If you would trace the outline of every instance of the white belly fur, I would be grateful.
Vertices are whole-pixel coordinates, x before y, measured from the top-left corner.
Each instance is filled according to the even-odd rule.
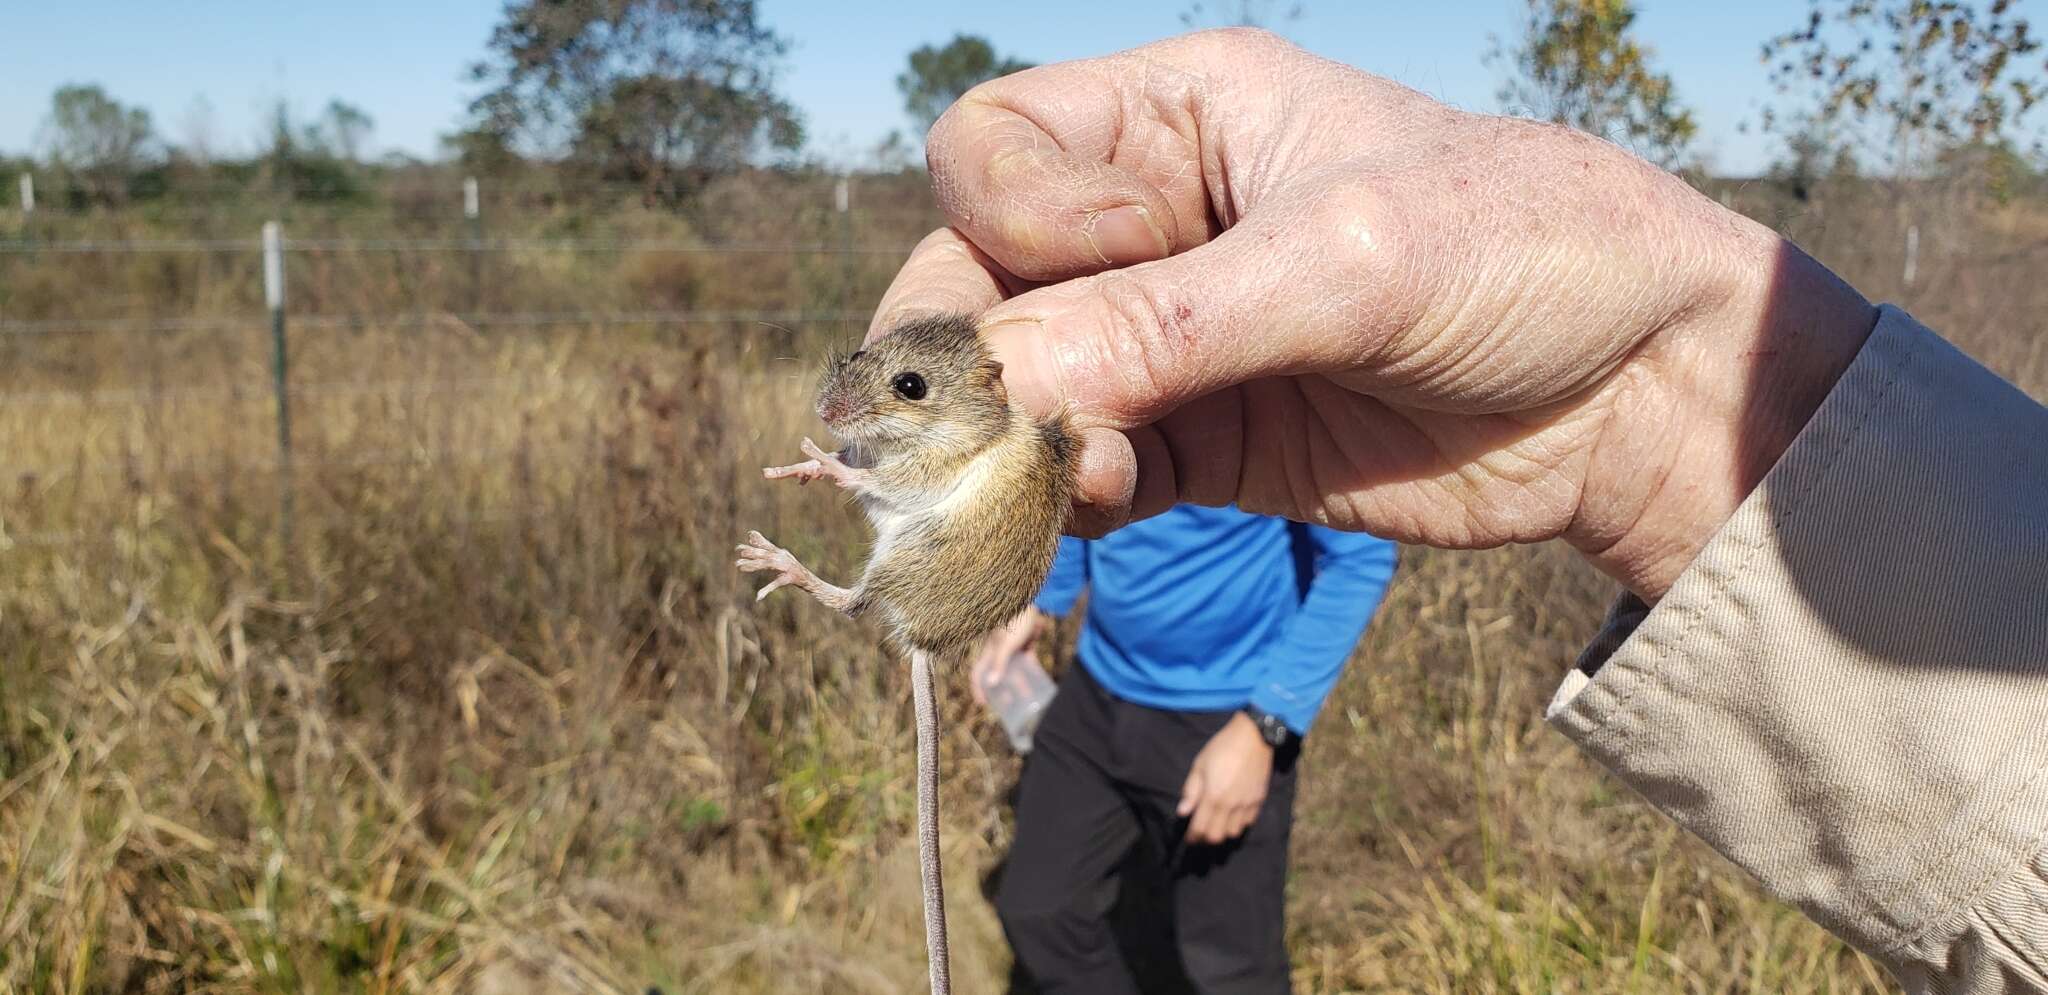
[[[1009,455],[1004,445],[997,445],[978,455],[965,466],[948,486],[912,496],[909,501],[897,496],[863,493],[860,501],[875,531],[875,541],[868,560],[869,567],[886,560],[900,545],[903,536],[919,526],[938,521],[977,499],[994,479],[1001,461]]]

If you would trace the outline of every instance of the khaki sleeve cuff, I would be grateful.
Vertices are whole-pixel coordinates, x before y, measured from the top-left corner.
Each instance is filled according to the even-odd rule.
[[[2048,876],[2042,873],[2043,832],[2048,830],[2048,410],[1889,306],[1857,358],[1777,465],[1654,608],[1626,597],[1550,706],[1549,720],[1638,793],[1818,922],[1885,963],[1912,988],[1949,992],[2048,989]]]

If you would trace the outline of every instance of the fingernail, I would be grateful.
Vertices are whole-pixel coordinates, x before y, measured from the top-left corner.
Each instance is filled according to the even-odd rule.
[[[1035,414],[1044,415],[1055,409],[1060,402],[1062,395],[1042,323],[1028,319],[995,323],[984,330],[983,335],[1003,368],[1003,382],[1013,404]]]
[[[1140,206],[1127,206],[1106,211],[1091,213],[1083,227],[1083,233],[1095,253],[1105,265],[1122,266],[1165,258],[1170,252],[1170,244],[1147,208]]]

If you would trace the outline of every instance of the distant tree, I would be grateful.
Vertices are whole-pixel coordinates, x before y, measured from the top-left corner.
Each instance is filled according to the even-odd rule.
[[[1798,201],[1807,201],[1820,184],[1828,179],[1854,177],[1860,170],[1852,148],[1825,119],[1806,115],[1798,119],[1794,127],[1782,127],[1783,153],[1770,169],[1770,179],[1783,184]]]
[[[915,155],[916,149],[906,138],[902,131],[893,129],[865,153],[870,168],[877,173],[899,173],[914,169],[921,160]]]
[[[1698,129],[1691,113],[1678,103],[1670,77],[1651,68],[1652,53],[1632,36],[1636,12],[1631,0],[1529,0],[1521,36],[1510,49],[1497,39],[1487,61],[1507,65],[1508,77],[1498,95],[1507,110],[1572,126],[1611,139],[1668,168],[1677,165]]]
[[[1304,9],[1301,3],[1291,3],[1282,7],[1274,0],[1192,0],[1180,15],[1181,24],[1191,29],[1211,27],[1256,27],[1272,29],[1283,23],[1297,21],[1303,16]]]
[[[478,125],[443,134],[439,139],[444,152],[462,166],[466,172],[479,175],[503,175],[521,166],[524,161],[514,148],[513,137],[504,132],[484,125]]]
[[[195,164],[203,167],[211,163],[217,153],[218,127],[213,105],[204,95],[194,96],[181,119],[179,126],[179,145],[186,157]]]
[[[548,154],[565,154],[602,177],[641,183],[651,196],[670,200],[718,175],[738,170],[766,149],[795,150],[803,141],[797,111],[773,89],[774,68],[788,44],[760,22],[755,0],[510,0],[487,45],[491,55],[472,69],[474,78],[490,88],[472,104],[472,132],[530,145]]]
[[[337,98],[331,101],[316,121],[307,128],[305,137],[308,144],[332,156],[350,162],[359,162],[367,140],[374,129],[374,120],[361,109]]]
[[[284,186],[289,193],[288,182],[302,154],[300,133],[293,126],[289,105],[280,98],[274,104],[262,125],[261,148],[273,184]]]
[[[1779,128],[1788,117],[1809,115],[1858,134],[1898,176],[1928,166],[1948,147],[1997,141],[2038,106],[2048,85],[2048,62],[2026,19],[2012,16],[2013,0],[1810,0],[1805,25],[1766,41],[1761,52],[1778,93],[1796,109],[1793,116],[1774,108],[1763,115],[1766,129]]]
[[[1967,177],[1981,182],[1983,190],[2002,203],[2034,186],[2039,176],[2030,159],[2008,139],[1997,138],[1961,142],[1947,146],[1936,153],[1935,167],[1940,174],[1953,177]]]
[[[73,175],[93,196],[107,201],[124,198],[128,180],[145,163],[152,141],[152,125],[147,111],[122,106],[97,85],[67,85],[55,91],[43,131],[51,165]]]
[[[906,111],[916,123],[920,133],[928,131],[939,115],[969,89],[983,82],[1030,68],[1033,64],[1012,58],[999,57],[987,39],[972,35],[958,34],[943,46],[924,45],[911,52],[908,58],[908,68],[896,77],[896,86],[903,97]]]
[[[262,170],[275,192],[296,199],[325,200],[347,200],[364,196],[365,189],[352,164],[338,152],[337,138],[327,133],[327,115],[309,126],[295,127],[289,105],[280,99],[273,107],[265,124],[260,146],[265,150],[261,157]]]

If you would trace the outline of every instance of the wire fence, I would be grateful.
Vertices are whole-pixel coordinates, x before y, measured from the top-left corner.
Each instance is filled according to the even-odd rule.
[[[294,376],[291,345],[344,346],[350,332],[463,333],[533,330],[542,347],[572,341],[586,329],[718,327],[786,332],[808,326],[865,325],[872,313],[852,303],[873,299],[852,276],[857,267],[887,271],[913,247],[905,238],[860,240],[863,222],[895,218],[895,234],[923,228],[932,212],[860,212],[844,185],[801,190],[806,210],[830,212],[834,225],[790,228],[808,237],[777,240],[632,236],[518,237],[485,234],[481,198],[426,185],[406,193],[462,214],[467,232],[436,236],[383,233],[217,237],[217,226],[164,226],[162,230],[196,237],[61,237],[61,230],[39,223],[63,208],[31,204],[24,184],[22,210],[0,210],[0,233],[9,219],[39,221],[0,241],[0,412],[18,432],[69,418],[103,431],[70,454],[35,462],[33,439],[0,439],[0,547],[63,544],[83,537],[60,529],[8,535],[7,501],[21,479],[252,473],[274,476],[287,497],[295,470],[499,463],[537,450],[484,439],[472,446],[419,442],[395,446],[390,435],[353,441],[361,451],[295,451],[291,416],[324,416],[339,406],[302,404],[312,399],[372,396],[461,399],[535,391],[582,392],[619,386],[619,380],[599,377],[427,376],[415,368],[400,376],[341,379],[331,356],[315,380]],[[810,275],[839,274],[831,293],[791,297],[812,307],[549,308],[564,301],[612,303],[602,292],[558,299],[544,292],[485,293],[519,285],[528,269],[570,256],[558,284],[617,268],[613,257],[740,257],[729,270],[760,271],[777,258],[806,261]],[[1835,238],[1835,252],[1865,272],[1888,271],[1908,294],[1962,272],[2033,264],[2048,253],[2048,239],[1969,252],[1911,224],[1873,229],[1869,238]],[[182,272],[127,296],[83,293],[35,307],[22,305],[7,283],[16,274],[118,269],[124,276],[178,268],[177,257],[199,260]],[[154,444],[118,451],[109,441],[118,430],[158,441],[192,410],[208,405],[235,410],[240,450],[173,454]],[[268,382],[256,379],[246,355],[227,383],[153,382],[155,350],[205,353],[222,345],[271,351]],[[285,290],[288,256],[297,279],[332,269],[367,268],[392,288],[368,299],[337,293],[304,295],[309,311],[293,311]],[[88,335],[117,338],[131,368],[149,370],[142,383],[49,387],[49,383],[103,374],[73,355],[75,342]],[[172,304],[173,294],[150,296],[148,289],[177,281],[212,284],[213,296]],[[390,274],[436,267],[438,298]],[[7,364],[32,358],[65,374],[36,383]],[[427,405],[412,405],[387,413],[408,436]],[[238,202],[232,211],[193,210],[190,217],[250,219],[253,205]],[[153,226],[180,213],[151,206],[139,216]],[[275,448],[246,427],[275,420]],[[394,187],[368,194],[396,214]],[[351,310],[354,306],[401,301],[406,310]],[[763,299],[757,291],[723,295],[731,301]],[[539,187],[517,195],[556,196],[560,191]],[[288,530],[292,512],[287,503],[278,516]],[[634,213],[626,227],[652,227]],[[501,268],[486,280],[481,260]],[[268,403],[275,413],[251,412],[255,403]],[[33,389],[8,389],[9,382],[33,382]],[[444,299],[454,307],[422,307]]]
[[[465,205],[468,233],[445,238],[375,234],[289,239],[274,221],[257,237],[51,238],[53,229],[0,240],[0,348],[14,369],[0,368],[0,412],[19,434],[55,429],[61,435],[0,440],[0,549],[55,546],[107,537],[103,530],[30,529],[6,513],[9,493],[98,478],[158,480],[171,477],[268,475],[278,483],[281,536],[290,545],[294,474],[326,468],[344,471],[383,466],[489,465],[564,447],[467,428],[468,446],[440,437],[427,408],[331,409],[308,400],[365,396],[462,400],[488,394],[569,396],[622,386],[618,377],[505,375],[332,378],[350,352],[332,353],[322,366],[327,378],[301,381],[292,374],[293,340],[347,331],[413,332],[721,326],[792,332],[804,326],[866,324],[872,312],[851,306],[606,309],[478,308],[482,256],[520,257],[500,272],[516,290],[528,257],[652,255],[872,259],[877,267],[908,255],[911,243],[859,243],[844,188],[836,193],[839,239],[772,241],[667,237],[486,237],[473,191]],[[286,256],[328,258],[379,254],[469,257],[469,308],[294,312],[285,294]],[[42,315],[9,290],[10,276],[61,273],[90,287],[68,261],[97,257],[237,257],[261,262],[194,271],[213,293],[187,305],[230,314],[133,314],[133,310],[179,306],[145,279],[128,293],[74,293],[43,300]],[[226,352],[210,365],[227,372],[227,382],[149,382],[167,373],[152,342],[182,343],[180,357],[220,348],[208,334],[247,335],[231,356],[258,344],[270,346],[272,377],[260,384]],[[57,382],[76,375],[97,380],[113,367],[94,365],[59,342],[80,336],[114,336],[137,345],[109,355],[143,383],[85,383],[73,390],[36,383],[24,361],[49,364]],[[332,414],[346,421],[340,451],[297,452],[292,422]],[[251,415],[275,419],[275,450],[257,450]],[[177,438],[182,425],[196,416],[229,428]],[[358,435],[361,420],[373,416],[391,419],[393,429]],[[241,310],[226,301],[251,300],[259,283],[264,310]],[[841,278],[839,301],[865,299]],[[23,218],[48,212],[29,205],[25,183]],[[268,403],[275,413],[251,413],[249,403]],[[214,445],[216,452],[177,452],[195,445]],[[547,296],[530,292],[510,295],[510,302]],[[97,306],[114,314],[68,314]],[[29,263],[28,270],[8,270],[9,260]],[[8,379],[32,389],[7,389]],[[477,409],[503,411],[495,401]]]
[[[449,326],[486,327],[626,326],[631,325],[753,324],[765,328],[826,322],[866,322],[873,312],[865,310],[771,310],[707,309],[622,312],[437,312],[341,314],[289,314],[290,327],[299,330],[349,330],[378,329],[399,330]],[[237,316],[185,318],[77,318],[0,321],[0,336],[35,336],[104,333],[150,336],[187,332],[232,331],[266,327],[271,317],[263,313]]]
[[[555,459],[587,448],[580,443],[558,441],[482,447],[422,444],[308,459],[298,454],[291,458],[227,454],[154,458],[136,453],[123,458],[79,461],[63,466],[42,465],[0,466],[0,481],[61,475],[75,477],[147,477],[152,478],[231,475],[244,483],[250,474],[285,478],[307,470],[363,470],[406,466],[442,470],[456,467],[506,463],[518,459]],[[51,548],[110,538],[102,531],[83,529],[39,529],[12,533],[0,518],[0,553],[12,548]],[[458,524],[473,525],[499,524],[522,517],[514,511],[457,516]],[[591,386],[609,386],[609,382],[592,379]],[[289,529],[289,513],[280,521]]]
[[[437,465],[455,462],[490,462],[537,451],[562,448],[562,443],[549,446],[456,447],[417,446],[367,451],[346,456],[286,461],[271,457],[251,457],[227,455],[175,457],[153,460],[141,456],[125,459],[98,460],[73,467],[64,467],[61,472],[106,475],[144,471],[162,475],[236,473],[271,473],[314,468],[353,469],[400,465]],[[47,474],[54,472],[51,467],[0,467],[0,475]]]
[[[156,183],[112,189],[28,170],[10,174],[0,165],[0,175],[10,177],[0,189],[0,220],[11,218],[18,223],[77,220],[136,214],[155,220],[247,219],[253,211],[272,216],[331,216],[401,210],[411,217],[472,215],[479,206],[498,211],[561,208],[641,209],[651,213],[671,213],[684,198],[639,183],[570,177],[462,176],[448,171],[380,175],[375,168],[333,182],[286,182],[275,176],[256,175],[238,179],[183,176]],[[930,219],[933,210],[883,198],[879,206],[853,203],[848,195],[853,176],[837,173],[763,173],[745,180],[775,190],[777,202],[796,213],[806,209],[857,212],[869,218]],[[877,182],[885,188],[895,178],[880,172],[860,181],[864,188]],[[715,197],[721,190],[716,184],[694,192],[697,197]]]
[[[355,396],[374,394],[454,396],[547,386],[574,389],[604,386],[610,382],[601,378],[583,377],[552,379],[529,376],[318,382],[293,384],[292,393],[300,397]],[[167,402],[250,400],[268,399],[268,390],[252,391],[239,386],[159,386],[67,391],[43,390],[0,394],[0,409],[12,407],[61,407],[130,406]],[[0,475],[12,468],[0,464]]]
[[[818,243],[710,243],[677,239],[397,238],[317,238],[288,240],[284,246],[285,252],[491,252],[662,253],[736,255],[903,256],[912,245],[871,246]],[[259,238],[225,239],[112,240],[0,240],[0,254],[54,254],[260,253],[264,248]]]

